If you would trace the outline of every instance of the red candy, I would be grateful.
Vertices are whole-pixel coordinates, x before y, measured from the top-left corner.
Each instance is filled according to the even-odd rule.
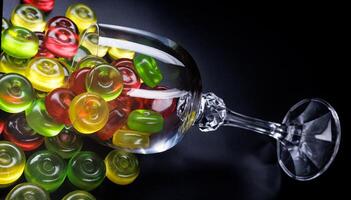
[[[0,134],[1,134],[4,128],[4,124],[5,124],[3,120],[0,119]]]
[[[39,40],[39,50],[35,57],[42,57],[51,58],[55,58],[55,55],[50,52],[50,51],[45,48],[44,44],[44,40],[45,34],[41,32],[35,32],[35,33]]]
[[[139,77],[138,77],[133,69],[128,67],[121,66],[116,68],[120,71],[121,75],[122,73],[124,87],[123,88],[123,93],[125,93],[126,94],[130,89],[135,88],[135,89],[140,88],[141,83]]]
[[[72,31],[68,28],[64,27],[54,27],[47,30],[44,42],[45,47],[51,52],[57,56],[60,57],[68,58],[69,59],[73,57],[77,52],[79,43],[78,39],[78,35]]]
[[[117,107],[115,109],[111,110],[109,114],[109,118],[107,123],[104,127],[104,128],[100,130],[95,134],[102,140],[107,140],[111,138],[116,131],[124,126],[128,118],[128,117],[127,113],[121,108]]]
[[[28,4],[30,4],[39,9],[42,11],[47,12],[49,12],[53,10],[55,2],[55,0],[23,0],[23,3]]]
[[[38,134],[32,129],[28,126],[24,113],[17,113],[19,114],[15,114],[10,117],[5,125],[3,134],[5,139],[15,144],[21,148],[25,151],[30,151],[38,148],[43,142],[44,141],[42,136]]]
[[[122,59],[119,59],[115,61],[112,62],[112,65],[118,68],[119,67],[127,67],[133,69],[134,69],[134,67],[133,60],[125,58],[120,58]]]
[[[82,93],[86,92],[85,79],[87,75],[90,71],[92,69],[88,68],[84,68],[77,70],[74,73],[73,72],[69,78],[68,83],[68,87],[77,95],[81,94]]]
[[[46,97],[45,99],[45,103],[46,109],[49,115],[56,121],[64,124],[69,125],[71,124],[68,111],[69,110],[69,106],[71,102],[75,96],[74,92],[69,89],[63,88],[57,88],[49,93]]]
[[[78,29],[75,23],[68,18],[63,16],[58,16],[51,18],[47,23],[45,30],[47,31],[47,30],[59,27],[64,27],[69,29],[73,32],[77,34],[78,33]]]
[[[110,110],[112,110],[116,108],[120,108],[125,112],[128,114],[132,111],[136,109],[142,109],[144,105],[144,100],[140,98],[136,98],[128,96],[122,95],[119,96],[119,97],[114,100],[108,102],[108,103]]]

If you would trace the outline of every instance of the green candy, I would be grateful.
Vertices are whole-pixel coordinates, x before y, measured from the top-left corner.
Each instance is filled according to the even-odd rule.
[[[28,79],[23,76],[18,74],[14,74],[10,73],[5,75],[0,78],[0,109],[6,112],[14,113],[18,113],[23,111],[30,107],[33,101],[34,97],[34,91],[31,84]]]
[[[50,196],[49,195],[44,189],[39,186],[35,184],[29,183],[21,183],[13,188],[7,195],[5,200],[50,200]]]
[[[156,133],[162,131],[163,128],[164,120],[161,114],[154,111],[141,109],[138,109],[131,112],[128,117],[128,121],[127,124],[130,129],[142,132],[151,133]]]
[[[85,191],[80,190],[76,190],[76,191],[71,192],[66,195],[61,199],[63,200],[96,200],[96,198],[91,194]]]
[[[68,166],[67,176],[70,182],[77,187],[84,190],[89,191],[94,189],[100,185],[103,181],[105,177],[106,172],[106,168],[104,162],[96,153],[88,151],[82,151],[70,159]]]
[[[46,150],[42,151],[39,151],[31,155],[28,160],[25,167],[25,177],[28,182],[34,183],[44,188],[47,192],[52,192],[56,190],[61,186],[65,179],[67,167],[63,159],[59,156]]]
[[[4,52],[11,56],[24,59],[33,57],[37,54],[39,47],[39,41],[37,36],[31,31],[25,28],[16,26],[11,26],[2,33],[1,38],[1,47]]]
[[[48,150],[56,153],[65,159],[68,159],[72,157],[78,153],[81,149],[83,145],[83,141],[81,137],[77,133],[76,135],[72,129],[64,129],[57,135],[53,137],[45,137],[45,145]]]
[[[41,135],[45,136],[46,137],[51,137],[56,135],[59,134],[64,127],[64,125],[56,122],[50,117],[46,110],[45,103],[44,99],[36,99],[32,104],[26,111],[25,109],[26,118],[28,125],[35,131]]]
[[[157,65],[157,63],[155,59],[149,56],[138,54],[134,59],[134,65],[138,75],[143,80],[146,85],[152,88],[156,86],[163,80],[163,76],[160,70]]]

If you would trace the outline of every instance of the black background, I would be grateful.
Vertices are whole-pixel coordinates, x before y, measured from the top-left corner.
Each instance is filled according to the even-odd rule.
[[[198,64],[203,81],[204,91],[212,91],[225,100],[227,106],[240,113],[273,121],[280,122],[289,108],[303,98],[320,97],[330,102],[339,113],[343,132],[341,148],[338,155],[328,171],[319,178],[308,182],[300,182],[290,179],[279,167],[276,156],[275,140],[236,128],[224,127],[215,132],[205,134],[193,128],[180,144],[168,151],[160,154],[139,156],[141,164],[141,174],[133,184],[126,186],[116,186],[106,179],[102,186],[91,192],[99,199],[239,199],[243,200],[294,199],[322,198],[332,194],[336,200],[346,193],[347,183],[350,177],[350,165],[351,151],[349,143],[350,120],[349,97],[350,73],[346,72],[350,65],[342,62],[350,54],[343,51],[347,43],[343,36],[349,23],[343,23],[346,18],[345,6],[317,3],[272,3],[256,4],[230,3],[223,0],[200,2],[181,0],[174,1],[138,0],[81,0],[96,11],[99,22],[127,26],[147,30],[171,38],[186,48],[192,55]],[[57,1],[55,9],[49,16],[63,15],[68,5],[76,1],[63,0]],[[53,199],[58,199],[75,188],[66,180],[66,184],[56,192],[51,195]],[[4,0],[4,15],[7,19],[11,10],[20,1],[14,0]],[[96,150],[104,157],[109,149],[102,147],[97,147],[93,141],[87,141],[84,148]],[[4,197],[9,190],[0,188],[0,197]]]

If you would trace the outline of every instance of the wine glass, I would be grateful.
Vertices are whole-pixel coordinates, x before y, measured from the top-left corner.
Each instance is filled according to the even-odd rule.
[[[164,119],[164,125],[163,130],[148,137],[143,137],[146,135],[126,131],[122,133],[115,132],[113,139],[102,140],[95,136],[102,144],[135,153],[146,154],[163,152],[171,148],[181,140],[191,126],[196,126],[203,132],[215,131],[221,126],[232,126],[249,130],[272,137],[277,140],[277,153],[280,166],[289,176],[297,180],[304,181],[313,179],[325,172],[335,158],[340,144],[341,132],[339,118],[332,106],[322,99],[304,99],[293,106],[287,113],[281,123],[275,123],[250,117],[234,112],[226,107],[224,101],[213,93],[203,93],[200,73],[194,60],[186,50],[170,39],[145,31],[126,27],[104,24],[99,24],[88,30],[96,32],[96,51],[92,52],[97,55],[100,49],[108,47],[116,48],[124,52],[134,52],[138,54],[150,56],[157,60],[158,66],[163,76],[161,83],[163,90],[144,87],[136,89],[131,89],[126,95],[125,101],[139,101],[155,103],[157,106],[166,108],[168,112]],[[130,136],[123,139],[128,145],[114,141],[127,132]],[[86,31],[81,38],[85,38]],[[172,110],[172,104],[176,105]]]

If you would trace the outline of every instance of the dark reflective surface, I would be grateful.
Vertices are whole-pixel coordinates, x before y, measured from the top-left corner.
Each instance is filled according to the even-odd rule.
[[[310,197],[347,194],[342,188],[349,187],[341,181],[348,181],[350,177],[351,150],[348,143],[350,128],[351,112],[348,105],[349,82],[347,68],[341,61],[346,55],[340,47],[345,42],[342,36],[344,24],[341,20],[345,17],[339,6],[316,4],[280,4],[244,5],[236,3],[232,5],[221,0],[214,3],[198,3],[182,0],[174,1],[138,0],[85,0],[84,2],[92,6],[96,11],[100,21],[147,30],[171,38],[186,48],[192,55],[200,68],[204,91],[212,91],[225,100],[227,106],[238,112],[278,122],[282,120],[287,110],[299,100],[310,97],[320,97],[330,102],[339,113],[343,133],[339,155],[326,173],[315,181],[309,182],[298,182],[291,179],[280,170],[277,162],[275,143],[269,138],[261,137],[244,130],[229,128],[222,128],[215,133],[203,134],[193,128],[182,142],[169,151],[160,154],[140,156],[141,172],[135,183],[126,187],[116,186],[105,179],[104,187],[100,187],[92,192],[98,199],[115,194],[120,199],[205,199],[235,199],[246,200],[285,199],[304,199]],[[96,145],[94,141],[88,140],[83,148],[100,152],[102,156],[107,155],[109,149]],[[52,194],[53,199],[61,198],[73,188],[66,179],[66,184],[58,191]],[[62,15],[71,1],[62,0],[50,15]],[[5,0],[4,16],[9,16],[10,11],[17,2],[13,0]],[[0,189],[0,196],[3,197],[8,190]]]

